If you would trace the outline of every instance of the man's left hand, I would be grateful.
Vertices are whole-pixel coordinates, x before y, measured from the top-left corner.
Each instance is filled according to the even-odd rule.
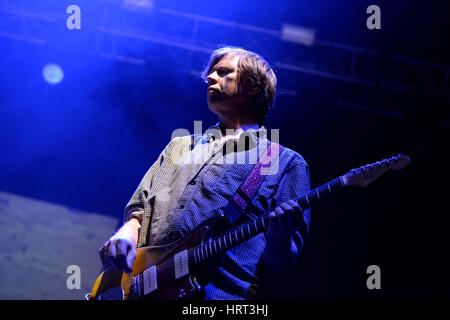
[[[266,240],[266,246],[262,256],[263,262],[272,273],[278,273],[284,270],[297,259],[298,254],[302,248],[298,248],[294,240],[294,236],[299,236],[295,233],[300,227],[305,222],[302,209],[295,200],[288,200],[272,210],[269,215],[269,221],[268,226],[265,232]],[[304,241],[297,241],[297,243],[301,243]]]

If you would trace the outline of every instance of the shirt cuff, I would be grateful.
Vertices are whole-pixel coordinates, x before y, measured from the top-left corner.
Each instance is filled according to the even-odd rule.
[[[143,209],[139,207],[129,207],[131,208],[127,208],[124,218],[124,222],[127,222],[133,218],[137,218],[140,221],[142,221],[144,213],[144,209]]]

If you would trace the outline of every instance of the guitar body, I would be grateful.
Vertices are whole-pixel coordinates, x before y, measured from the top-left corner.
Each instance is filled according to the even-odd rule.
[[[138,248],[136,258],[133,264],[133,272],[129,275],[119,270],[113,269],[107,269],[97,278],[89,295],[88,299],[93,300],[118,300],[141,299],[166,300],[185,299],[201,299],[203,292],[193,273],[187,275],[175,280],[173,268],[167,268],[172,262],[173,257],[175,253],[193,248],[200,245],[206,236],[211,227],[207,225],[195,229],[180,239],[170,244],[161,246],[151,246]],[[144,292],[143,288],[144,283],[133,286],[135,282],[132,278],[139,278],[144,271],[156,265],[157,275],[157,289],[147,295],[141,294]]]

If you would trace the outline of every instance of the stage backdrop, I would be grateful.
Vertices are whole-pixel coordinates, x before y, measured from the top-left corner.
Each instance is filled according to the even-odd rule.
[[[67,207],[3,192],[0,192],[0,262],[0,299],[82,299],[89,290],[101,270],[101,265],[98,255],[98,249],[112,234],[118,226],[118,219],[94,213],[78,211]],[[79,275],[79,287],[75,277]]]

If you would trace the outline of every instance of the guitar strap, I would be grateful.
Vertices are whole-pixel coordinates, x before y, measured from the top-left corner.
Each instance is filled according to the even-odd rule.
[[[244,213],[251,218],[256,218],[256,216],[250,212],[249,207],[251,207],[250,203],[254,197],[267,174],[262,174],[261,171],[267,168],[271,168],[272,162],[277,159],[283,148],[283,146],[273,142],[269,142],[265,152],[260,158],[257,164],[252,169],[246,179],[237,190],[235,194],[230,199],[225,211],[225,216],[229,223],[234,224]]]

